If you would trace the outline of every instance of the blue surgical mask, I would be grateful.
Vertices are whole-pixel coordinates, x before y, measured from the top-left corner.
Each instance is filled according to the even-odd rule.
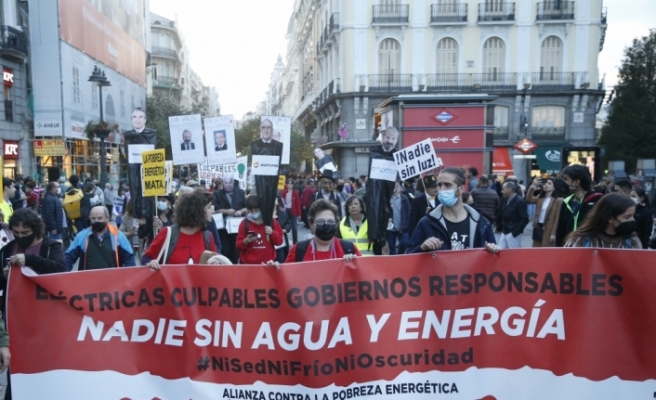
[[[251,218],[255,220],[260,219],[262,215],[261,211],[256,212],[258,213],[250,213]]]
[[[169,203],[160,201],[161,202],[157,202],[157,207],[159,211],[165,211],[169,209],[168,204]]]
[[[450,190],[448,190],[440,191],[438,198],[441,204],[442,204],[447,207],[453,207],[457,202],[458,198],[455,193],[457,191],[454,189]]]

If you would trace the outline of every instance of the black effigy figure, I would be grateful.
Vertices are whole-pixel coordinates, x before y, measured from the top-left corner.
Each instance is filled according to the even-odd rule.
[[[278,176],[261,176],[257,175],[255,178],[255,184],[256,192],[261,200],[261,209],[263,221],[265,226],[271,226],[277,193]],[[251,155],[277,156],[279,165],[281,160],[283,149],[283,144],[272,139],[273,131],[273,123],[268,119],[262,119],[260,128],[261,132],[261,138],[251,142]]]
[[[382,249],[387,241],[387,228],[389,219],[391,216],[391,207],[390,202],[394,190],[395,182],[378,179],[373,179],[369,178],[366,183],[365,206],[367,211],[368,231],[368,239],[373,245],[374,255],[382,255]],[[382,136],[382,144],[370,148],[370,157],[369,174],[371,170],[372,160],[376,159],[383,160],[394,161],[393,152],[398,141],[399,133],[397,129],[393,127],[388,127]]]
[[[132,203],[133,217],[137,219],[146,218],[151,218],[155,215],[156,211],[155,197],[144,198],[142,195],[141,174],[141,163],[137,164],[130,164],[128,156],[127,163],[128,183],[130,191],[130,200]],[[129,155],[129,145],[153,144],[156,148],[157,135],[157,131],[145,126],[146,120],[145,110],[139,108],[135,108],[132,113],[131,117],[133,128],[132,130],[124,132],[125,144],[125,154]]]

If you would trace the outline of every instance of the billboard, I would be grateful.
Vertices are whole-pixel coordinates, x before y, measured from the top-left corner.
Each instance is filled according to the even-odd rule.
[[[94,1],[99,8],[86,0],[59,0],[60,30],[61,40],[122,74],[142,86],[146,86],[146,63],[143,0],[133,0],[129,2],[122,2],[103,0]]]

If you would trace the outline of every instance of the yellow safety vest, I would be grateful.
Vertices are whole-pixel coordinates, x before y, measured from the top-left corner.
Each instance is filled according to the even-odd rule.
[[[341,237],[344,240],[352,242],[358,249],[363,256],[374,256],[373,251],[369,249],[368,228],[368,221],[366,220],[363,222],[357,234],[357,236],[349,224],[347,224],[348,217],[345,218],[343,218],[339,225]]]

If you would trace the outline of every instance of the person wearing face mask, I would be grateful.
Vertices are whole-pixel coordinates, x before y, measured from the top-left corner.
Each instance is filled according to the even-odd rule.
[[[636,188],[630,192],[630,196],[636,205],[635,219],[637,224],[636,232],[642,244],[644,249],[648,249],[653,226],[652,225],[653,218],[652,211],[649,199],[643,189]]]
[[[507,181],[502,186],[502,192],[503,196],[497,218],[496,217],[497,231],[501,233],[500,244],[500,249],[508,249],[521,248],[521,241],[524,230],[529,221],[527,203],[517,192],[518,186],[512,181]]]
[[[308,212],[308,220],[311,230],[315,236],[312,239],[301,241],[291,248],[285,263],[301,262],[334,259],[342,259],[346,261],[351,261],[356,257],[361,255],[360,251],[350,242],[335,237],[339,224],[337,207],[332,203],[324,199],[319,199],[312,204]],[[276,262],[276,268],[280,267]]]
[[[240,264],[265,264],[269,262],[273,262],[277,257],[275,246],[279,246],[283,244],[282,229],[275,219],[272,220],[272,226],[265,226],[262,217],[260,198],[257,194],[251,194],[246,199],[246,206],[248,213],[245,219],[240,223],[236,241],[236,245],[239,252],[239,256]]]
[[[424,191],[415,193],[415,199],[411,202],[411,206],[408,229],[410,233],[413,233],[420,220],[436,207],[440,205],[440,201],[437,196],[438,192],[437,183],[437,176],[430,174],[419,180],[420,185]]]
[[[72,271],[75,263],[79,260],[78,270],[84,270],[114,268],[120,267],[135,266],[135,260],[131,244],[125,235],[113,225],[109,224],[109,212],[103,205],[92,207],[90,214],[91,226],[78,233],[65,254],[66,270]]]
[[[609,193],[601,198],[591,210],[583,224],[566,238],[564,247],[622,248],[627,249],[643,249],[642,243],[636,232],[637,224],[634,218],[636,206],[633,200],[628,196],[618,193]]]
[[[172,207],[173,199],[168,196],[159,196],[157,199],[157,215],[153,219],[153,226],[157,232],[164,227],[171,226],[173,221],[173,212]]]
[[[46,192],[42,202],[42,217],[45,224],[45,236],[55,240],[62,240],[62,235],[66,223],[66,219],[62,204],[58,197],[61,192],[59,183],[55,181],[50,181],[46,187]]]
[[[462,196],[466,180],[464,169],[456,167],[447,167],[437,176],[438,195],[440,204],[422,218],[412,234],[406,253],[409,254],[442,250],[457,250],[483,248],[492,253],[498,253],[500,249],[496,244],[492,224],[475,209],[463,203]]]

